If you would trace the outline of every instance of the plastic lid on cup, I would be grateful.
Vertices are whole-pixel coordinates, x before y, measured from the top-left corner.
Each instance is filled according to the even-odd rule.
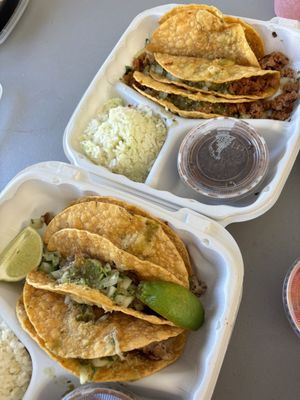
[[[283,289],[283,303],[286,314],[289,321],[292,327],[296,334],[300,337],[300,258],[295,261],[295,262],[289,270],[286,275],[284,280]]]
[[[269,152],[264,138],[260,136],[252,126],[243,121],[232,118],[215,118],[207,121],[197,126],[188,132],[180,147],[178,157],[178,171],[181,178],[184,183],[195,191],[210,198],[217,199],[233,200],[241,198],[254,191],[264,178],[268,170],[269,158]]]
[[[128,395],[124,393],[109,387],[103,387],[96,384],[88,384],[79,387],[74,390],[66,395],[62,400],[133,400],[133,398]]]

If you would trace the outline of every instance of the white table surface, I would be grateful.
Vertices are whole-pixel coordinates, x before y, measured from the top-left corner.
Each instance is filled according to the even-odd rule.
[[[0,102],[0,190],[4,188],[10,179],[24,167],[37,162],[49,160],[67,161],[62,148],[62,137],[64,129],[76,105],[93,77],[133,17],[142,10],[163,4],[160,0],[31,0],[25,13],[9,38],[0,48],[0,82],[3,87],[3,96]],[[258,219],[229,226],[229,230],[235,238],[242,252],[245,265],[244,292],[236,324],[213,396],[213,400],[296,400],[300,398],[300,342],[289,326],[282,307],[282,283],[287,269],[300,254],[300,161],[298,157],[291,174],[278,201],[272,209]],[[218,0],[213,3],[225,13],[268,20],[274,16],[272,0]]]

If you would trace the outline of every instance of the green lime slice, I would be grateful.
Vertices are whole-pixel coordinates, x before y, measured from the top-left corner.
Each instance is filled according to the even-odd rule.
[[[171,282],[159,281],[141,281],[138,287],[137,294],[138,299],[157,313],[178,326],[191,330],[196,330],[200,328],[204,321],[204,310],[202,305],[198,298],[194,294],[184,287]]]
[[[42,258],[43,244],[42,240],[37,231],[30,227],[28,227],[23,230],[11,241],[9,243],[0,255],[0,280],[9,281],[18,281],[24,279],[27,274],[38,266]]]

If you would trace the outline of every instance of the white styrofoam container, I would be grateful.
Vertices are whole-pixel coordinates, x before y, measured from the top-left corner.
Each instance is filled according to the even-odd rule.
[[[280,195],[300,148],[300,107],[298,101],[290,121],[280,121],[259,119],[255,120],[251,119],[245,120],[250,124],[265,138],[270,154],[270,166],[266,179],[258,189],[259,194],[253,194],[238,201],[227,204],[223,203],[213,204],[190,189],[181,181],[177,169],[177,156],[180,145],[188,130],[198,124],[200,120],[179,118],[167,112],[163,108],[144,97],[120,81],[126,65],[130,65],[135,54],[144,47],[145,41],[157,26],[157,19],[176,4],[157,7],[146,11],[140,14],[134,19],[92,81],[75,110],[66,128],[63,141],[65,153],[70,162],[83,168],[121,184],[128,190],[137,190],[157,201],[164,200],[172,210],[182,207],[189,208],[214,219],[225,226],[233,222],[249,220],[262,214],[272,207]],[[112,96],[120,96],[129,104],[147,104],[157,113],[167,118],[169,127],[167,139],[149,174],[145,184],[136,183],[121,175],[115,174],[103,167],[95,165],[83,155],[80,148],[79,139],[88,123],[97,113],[103,103]],[[289,57],[292,65],[296,70],[300,70],[300,22],[277,18],[267,22],[243,18],[249,23],[253,25],[264,39],[266,54],[276,50],[281,51]],[[272,32],[276,32],[277,37],[273,37]]]
[[[58,212],[74,199],[84,195],[97,194],[116,197],[139,206],[168,222],[170,226],[181,236],[187,246],[196,272],[208,284],[208,289],[202,300],[206,314],[206,322],[200,330],[189,334],[186,348],[182,356],[177,362],[154,375],[125,386],[144,399],[183,399],[188,400],[209,399],[212,394],[233,327],[241,298],[243,275],[243,262],[238,246],[227,230],[218,223],[189,209],[170,211],[147,200],[110,186],[108,181],[100,177],[89,174],[75,166],[56,162],[50,162],[35,165],[18,174],[8,185],[0,196],[0,252],[11,239],[24,227],[28,224],[31,218],[36,218],[48,211]],[[0,312],[8,324],[25,345],[30,353],[33,364],[33,373],[31,383],[23,400],[50,400],[66,391],[68,378],[77,386],[79,382],[46,356],[21,328],[17,321],[15,314],[16,299],[20,296],[22,285],[0,282]]]
[[[207,400],[211,397],[227,347],[238,309],[242,292],[243,264],[240,252],[234,240],[224,227],[230,223],[252,219],[267,211],[277,200],[296,158],[300,146],[299,105],[295,110],[290,121],[248,120],[266,140],[270,151],[270,172],[258,195],[229,205],[224,204],[212,205],[188,190],[180,181],[176,166],[178,148],[184,136],[198,121],[175,117],[120,82],[126,64],[130,64],[135,53],[143,47],[145,38],[149,37],[156,25],[158,18],[175,5],[167,5],[145,11],[135,18],[93,80],[76,109],[65,131],[63,143],[65,152],[72,165],[54,162],[37,164],[19,173],[7,186],[0,196],[0,251],[30,220],[48,211],[58,212],[73,199],[83,195],[94,194],[114,196],[142,207],[168,222],[186,243],[194,266],[199,275],[208,285],[208,290],[203,299],[206,315],[206,324],[197,332],[191,333],[183,356],[174,364],[152,376],[126,385],[138,398],[149,399]],[[93,164],[81,154],[78,139],[86,125],[105,100],[117,94],[130,104],[144,103],[168,119],[169,133],[165,144],[152,168],[145,184],[137,183]],[[16,301],[21,291],[21,285],[0,283],[0,313],[29,350],[33,363],[33,373],[30,385],[23,400],[48,400],[61,396],[67,388],[68,378],[77,386],[78,381],[46,356],[19,326],[14,311]],[[294,22],[276,18],[268,22],[249,20],[264,37],[267,51],[282,50],[291,58],[295,67],[300,69],[300,48],[296,44],[300,42],[300,31]],[[272,31],[277,32],[277,38],[273,38]]]

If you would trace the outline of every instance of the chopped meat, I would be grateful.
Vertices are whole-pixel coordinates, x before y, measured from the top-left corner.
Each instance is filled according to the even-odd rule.
[[[263,76],[257,76],[255,77],[245,78],[229,83],[228,88],[229,93],[237,95],[251,95],[260,94],[271,86],[271,87],[275,86],[277,80],[275,76],[273,79],[267,79]]]
[[[299,90],[299,82],[295,80],[296,81],[292,81],[285,84],[282,89],[283,89],[284,92],[296,92],[296,94]]]
[[[133,69],[137,71],[142,71],[144,68],[152,63],[153,63],[154,59],[152,54],[145,52],[144,52],[137,57],[133,59]]]
[[[170,354],[169,344],[170,344],[173,338],[171,338],[164,341],[152,343],[142,348],[141,350],[144,355],[151,360],[156,360],[154,361],[163,360],[168,360],[172,358],[172,354]]]
[[[192,275],[190,278],[190,289],[193,294],[199,297],[203,295],[206,291],[207,287],[206,283],[198,279],[199,278],[195,275]]]
[[[295,76],[295,72],[292,68],[288,67],[281,69],[281,77],[283,77],[294,78]]]
[[[258,101],[259,102],[249,103],[249,105],[250,105],[247,113],[250,115],[250,118],[254,118],[256,119],[263,118],[264,110],[264,108],[263,103]]]
[[[293,91],[294,92],[285,92],[277,96],[271,101],[270,102],[271,109],[276,110],[282,110],[289,107],[297,98],[298,96],[297,92]]]
[[[43,215],[41,216],[43,217],[41,217],[47,226],[50,223],[54,216],[54,214],[49,212],[47,212]]]
[[[154,59],[152,54],[145,52],[143,52],[138,56],[134,58],[132,64],[132,68],[128,69],[123,76],[123,82],[130,86],[134,83],[133,74],[136,71],[143,71],[145,68],[153,63]]]
[[[271,70],[275,70],[279,71],[283,69],[283,67],[287,65],[289,62],[289,60],[283,53],[279,52],[273,52],[263,57],[259,62],[262,69]]]

